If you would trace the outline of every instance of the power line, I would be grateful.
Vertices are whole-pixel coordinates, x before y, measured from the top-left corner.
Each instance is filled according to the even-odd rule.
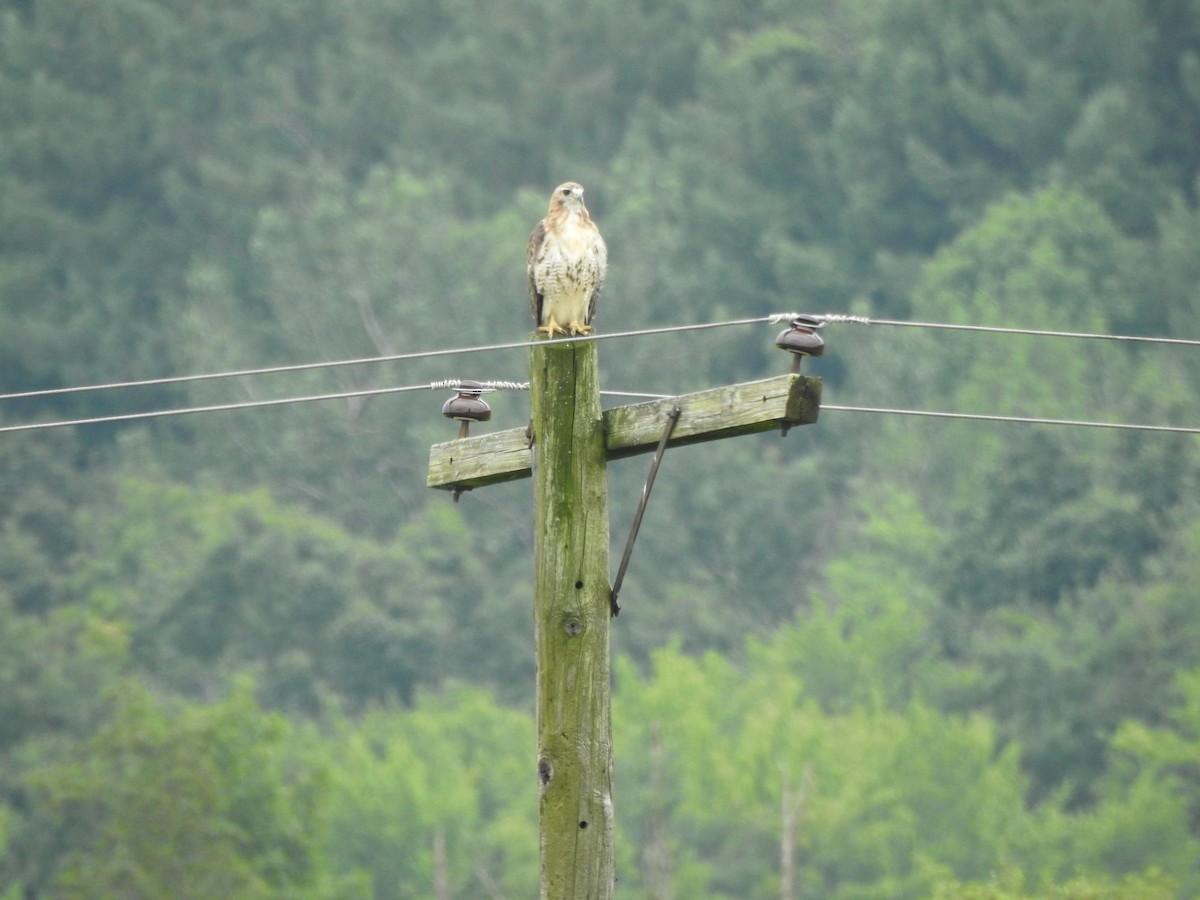
[[[228,378],[287,373],[387,362],[395,362],[577,342],[584,342],[705,330],[764,323],[776,324],[800,317],[798,313],[778,313],[765,316],[530,341],[518,341],[348,359],[85,385],[0,394],[0,400],[30,399],[76,393],[188,383]],[[131,421],[186,414],[234,410],[442,388],[456,389],[461,383],[458,379],[427,384],[362,390],[149,411],[46,422],[0,426],[0,434],[63,427]],[[849,323],[1051,337],[1200,346],[1200,340],[1187,339],[896,320],[837,314],[807,315],[821,325]],[[1183,427],[983,415],[867,407],[825,406],[830,410],[993,421],[1200,434],[1200,429]],[[528,383],[492,381],[475,384],[485,390],[524,390]],[[602,390],[603,395],[660,400],[671,395]]]
[[[458,379],[431,382],[429,387],[434,390],[444,389],[453,390],[463,390],[484,392],[505,391],[529,391],[531,382],[518,382],[491,380],[479,382],[471,382]],[[603,396],[648,399],[667,399],[676,395],[656,393],[612,390],[602,390],[598,393]]]
[[[777,313],[770,315],[722,321],[650,328],[537,341],[520,341],[314,362],[250,368],[217,372],[122,381],[4,393],[0,393],[0,401],[41,398],[77,393],[192,383],[230,378],[289,373],[497,351],[576,341],[593,341],[686,332],[765,323],[776,324],[796,318],[799,313]],[[823,324],[862,324],[1063,338],[1091,339],[1200,347],[1200,340],[1161,337],[1045,330],[1022,328],[882,319],[840,314],[817,314],[810,317]]]
[[[0,434],[44,430],[73,426],[85,426],[192,414],[250,409],[331,400],[446,389],[455,390],[466,386],[462,380],[451,379],[420,384],[268,399],[118,414],[103,416],[0,426]],[[1188,434],[1200,434],[1200,427],[1177,426],[1039,417],[1030,417],[877,407],[848,406],[822,403],[820,409],[826,411],[897,415],[917,417],[1039,425],[1082,427],[1101,429]],[[679,395],[673,394],[610,390],[599,392],[606,396],[646,399],[670,399]],[[484,391],[507,390],[528,390],[528,382],[484,381],[473,384]]]
[[[531,341],[516,341],[474,346],[305,363],[279,365],[218,372],[123,381],[5,393],[0,393],[0,400],[33,399],[77,393],[192,383],[229,378],[289,373],[381,363],[397,362],[531,347],[583,341],[594,341],[703,330],[762,323],[773,321],[771,316],[653,328]]]
[[[810,316],[824,324],[863,324],[1014,335],[1131,342],[1200,347],[1200,340],[1150,336],[1064,331],[1010,327],[869,318],[864,316],[832,314]],[[770,317],[778,323],[793,318],[800,314],[791,313]]]
[[[0,434],[53,429],[62,427],[94,425],[200,413],[240,410],[337,399],[344,399],[431,390],[457,390],[465,388],[487,392],[504,390],[525,391],[529,389],[529,382],[485,381],[466,385],[462,379],[449,379],[422,384],[311,395],[236,402],[190,407],[146,411],[102,416],[0,426]],[[664,399],[675,395],[625,391],[600,391],[603,396],[649,399]]]
[[[884,414],[978,421],[1043,425],[1087,427],[1105,429],[1193,434],[1200,434],[1200,427],[1173,426],[1130,423],[1119,423],[1098,421],[980,414],[874,407],[842,406],[822,403],[820,409],[823,412],[827,410],[864,413]]]
[[[190,414],[258,408],[319,401],[411,392],[431,389],[432,384],[426,384],[359,390],[303,396],[244,401],[202,406],[137,412],[94,417],[0,426],[0,433],[7,433],[42,430],[71,426],[93,425]]]

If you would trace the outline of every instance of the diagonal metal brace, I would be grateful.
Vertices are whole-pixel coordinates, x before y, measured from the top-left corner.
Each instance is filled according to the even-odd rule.
[[[632,524],[627,542],[610,595],[610,611],[612,617],[617,617],[621,608],[617,598],[632,554],[633,548],[655,479],[670,438],[681,415],[680,405],[674,405],[668,416],[668,421],[655,453]]]

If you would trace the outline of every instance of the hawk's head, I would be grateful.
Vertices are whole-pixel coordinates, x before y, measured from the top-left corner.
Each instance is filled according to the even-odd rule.
[[[584,194],[584,188],[576,182],[565,182],[554,189],[550,203],[550,209],[564,208],[568,210],[578,210],[584,208],[583,198]]]

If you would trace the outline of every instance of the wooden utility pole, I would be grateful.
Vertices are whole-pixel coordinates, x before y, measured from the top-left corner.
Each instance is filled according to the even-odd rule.
[[[614,881],[609,640],[609,537],[605,449],[599,395],[595,342],[533,346],[530,355],[535,501],[535,560],[534,619],[537,668],[537,769],[540,786],[540,850],[542,898],[611,898]]]
[[[600,411],[596,342],[533,343],[530,350],[532,426],[435,444],[431,449],[427,485],[455,492],[533,475],[536,508],[534,614],[537,679],[537,776],[540,789],[541,897],[545,900],[606,900],[614,894],[614,872],[609,634],[610,624],[609,541],[606,460],[687,444],[816,422],[820,400],[821,380],[794,374]]]

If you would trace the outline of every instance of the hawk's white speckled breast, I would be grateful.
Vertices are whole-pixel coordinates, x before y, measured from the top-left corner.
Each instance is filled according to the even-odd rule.
[[[547,240],[540,269],[542,283],[537,286],[549,300],[555,295],[571,294],[594,285],[600,279],[600,262],[594,246],[594,233],[579,227],[577,219],[573,216],[568,218],[555,238]]]

